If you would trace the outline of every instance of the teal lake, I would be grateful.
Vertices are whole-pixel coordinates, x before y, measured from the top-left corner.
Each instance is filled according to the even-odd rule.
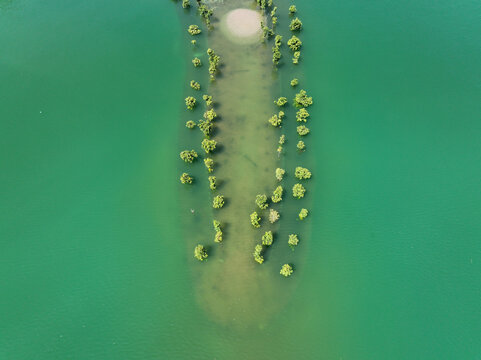
[[[302,56],[298,71],[286,66],[275,76],[263,70],[265,63],[253,61],[243,80],[254,90],[264,84],[276,97],[293,90],[286,85],[294,75],[313,98],[305,162],[313,172],[305,201],[310,210],[297,251],[281,250],[275,242],[258,278],[246,277],[256,265],[245,269],[229,267],[237,227],[227,234],[222,251],[216,250],[205,264],[194,260],[192,246],[203,233],[204,221],[211,221],[209,192],[187,192],[178,179],[184,168],[178,154],[193,138],[184,125],[187,116],[184,103],[192,73],[192,48],[185,30],[191,18],[180,9],[180,2],[144,0],[140,1],[0,0],[0,325],[0,360],[131,359],[241,360],[326,359],[481,359],[481,4],[477,1],[295,1],[302,22]],[[228,61],[215,91],[227,98],[236,93],[222,92],[241,65]],[[229,138],[229,103],[220,104],[219,137]],[[283,258],[295,262],[295,274],[286,280],[277,274]],[[262,54],[265,49],[238,45],[228,56]],[[228,175],[229,146],[237,143],[226,141],[218,159],[225,161],[218,173]],[[280,24],[286,34],[288,1],[277,1]],[[249,151],[263,150],[264,143],[247,139],[246,151],[231,155],[249,158]],[[299,222],[285,220],[278,232],[288,234]],[[234,201],[223,210],[230,219],[236,217]],[[288,151],[285,162],[292,167],[300,158]],[[225,6],[235,7],[244,0],[224,0]],[[235,195],[234,179],[224,189]],[[207,40],[219,45],[223,42],[214,35]],[[294,200],[287,200],[285,209],[294,209]],[[258,85],[250,80],[265,72]],[[229,287],[229,269],[236,278]],[[246,169],[243,181],[253,182]],[[213,235],[204,241],[214,247]],[[192,218],[191,207],[201,214]],[[284,45],[286,63],[291,57]],[[255,111],[265,111],[258,103]]]

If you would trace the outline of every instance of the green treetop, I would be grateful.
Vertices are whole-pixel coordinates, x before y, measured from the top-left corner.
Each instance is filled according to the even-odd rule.
[[[200,244],[196,246],[194,250],[194,257],[200,261],[204,261],[208,256],[207,252],[203,245]]]
[[[280,97],[275,101],[274,102],[275,104],[280,107],[284,106],[288,102],[286,97]]]
[[[193,129],[196,125],[196,123],[194,121],[190,120],[186,122],[186,127],[190,129]]]
[[[304,136],[308,134],[309,134],[310,130],[306,126],[302,125],[298,126],[297,127],[297,132],[300,136]]]
[[[184,184],[192,184],[193,180],[193,178],[186,173],[183,173],[180,178],[181,183]]]
[[[297,51],[301,48],[302,44],[302,42],[297,36],[293,35],[288,41],[287,43],[289,47],[292,51]]]
[[[304,90],[299,90],[301,91],[297,94],[296,95],[293,101],[295,106],[298,108],[302,108],[302,107],[306,108],[311,105],[313,104],[313,102],[312,97],[308,97],[306,91]]]
[[[257,212],[253,212],[250,216],[251,224],[254,226],[252,227],[259,228],[260,226],[260,222],[261,218],[258,216]]]
[[[300,167],[296,167],[295,172],[295,177],[302,180],[303,179],[310,179],[312,174],[311,173],[307,168]]]
[[[286,138],[284,134],[280,136],[279,140],[278,144],[279,142],[279,145],[283,145],[285,142],[285,140]]]
[[[186,162],[191,163],[198,157],[198,155],[194,150],[188,151],[189,150],[185,150],[180,153],[180,158]]]
[[[306,146],[305,145],[304,141],[300,140],[301,141],[298,141],[297,145],[297,149],[301,151],[305,149]]]
[[[190,96],[189,95],[186,99],[185,97],[185,103],[187,107],[187,109],[192,110],[193,110],[196,104],[196,99],[194,97]]]
[[[220,195],[218,195],[213,198],[213,208],[218,209],[222,208],[223,207],[225,202],[224,201],[224,196]]]
[[[304,208],[302,208],[299,214],[299,219],[301,220],[305,219],[308,215],[308,210]]]
[[[254,258],[254,260],[260,264],[262,264],[264,261],[264,259],[262,255],[262,249],[263,251],[262,245],[259,245],[259,244],[255,246],[255,249],[253,254]]]
[[[214,229],[217,233],[217,231],[221,231],[221,223],[217,220],[214,219],[213,222]]]
[[[268,218],[271,223],[275,223],[280,217],[279,212],[271,208],[269,212]]]
[[[196,57],[196,58],[193,59],[192,62],[195,68],[196,67],[200,67],[202,64],[200,59]],[[195,41],[194,39],[193,41]]]
[[[272,245],[273,241],[273,235],[272,231],[267,231],[262,237],[262,245],[268,246]]]
[[[209,153],[215,150],[217,143],[215,140],[204,139],[201,144],[202,147],[206,153]]]
[[[185,9],[190,7],[190,1],[188,0],[183,0],[182,3],[182,7]]]
[[[299,60],[301,53],[300,51],[295,51],[293,55],[294,55],[292,60],[293,64],[298,64],[299,62]]]
[[[283,111],[279,111],[278,115],[276,114],[274,115],[268,120],[271,125],[275,127],[279,127],[282,123],[282,120],[285,114]]]
[[[210,109],[205,112],[204,112],[203,116],[206,120],[213,121],[217,116],[217,115],[214,109]]]
[[[255,202],[257,206],[261,209],[267,209],[268,206],[267,201],[267,196],[264,194],[258,194],[260,195],[256,195],[256,197]]]
[[[213,169],[214,163],[213,159],[209,158],[205,158],[204,161],[204,163],[209,173],[213,172]]]
[[[278,186],[273,192],[273,194],[271,198],[274,203],[277,203],[281,201],[282,199],[283,192],[283,188],[282,186]]]
[[[281,168],[277,168],[275,172],[276,179],[279,181],[283,181],[282,180],[285,173],[285,170]]]
[[[203,100],[205,101],[207,106],[211,106],[213,103],[212,96],[205,94],[203,96]]]
[[[299,83],[298,79],[296,78],[295,78],[291,80],[290,85],[293,87],[297,86]]]
[[[297,184],[294,185],[292,191],[293,189],[293,196],[298,199],[303,198],[306,191],[306,190],[302,184],[297,183]]]
[[[289,8],[289,14],[291,14],[291,15],[297,12],[297,9],[295,5],[291,5]]]
[[[297,122],[306,122],[308,117],[311,116],[305,108],[301,108],[297,111],[296,116],[296,118]]]
[[[288,264],[285,264],[281,267],[280,274],[286,277],[288,277],[292,275],[293,271],[292,267]]]
[[[215,235],[214,240],[216,243],[219,243],[223,241],[223,235],[222,231],[218,230],[220,231],[216,231]]]
[[[292,19],[289,27],[291,31],[300,31],[302,28],[302,24],[301,20],[297,17],[294,19]]]
[[[211,190],[216,190],[217,185],[216,181],[216,177],[214,176],[209,176],[208,178],[209,182],[209,186]]]
[[[192,36],[200,34],[202,32],[200,28],[196,25],[190,25],[188,29],[189,34],[193,35]]]
[[[202,131],[205,136],[210,136],[210,135],[212,132],[214,125],[211,121],[207,121],[200,119],[198,125],[199,129]]]
[[[200,84],[197,82],[193,80],[191,80],[190,83],[190,87],[195,90],[200,90]]]
[[[288,245],[292,248],[298,245],[299,241],[298,236],[295,234],[290,234],[289,237],[288,241]]]

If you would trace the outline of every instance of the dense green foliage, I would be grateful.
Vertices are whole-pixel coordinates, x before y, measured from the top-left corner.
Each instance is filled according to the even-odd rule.
[[[184,184],[192,184],[193,180],[193,178],[186,173],[183,173],[180,178],[181,183]]]
[[[200,67],[202,64],[200,59],[196,57],[196,58],[193,59],[192,62],[195,68],[196,67]],[[193,41],[195,41],[194,39]]]
[[[209,158],[205,158],[204,161],[204,163],[209,173],[213,172],[213,169],[214,163],[213,159]]]
[[[262,237],[262,245],[268,246],[272,245],[273,241],[273,235],[272,231],[266,231],[264,235]]]
[[[263,37],[264,39],[268,39],[269,37],[274,35],[274,33],[273,29],[269,28],[262,20],[261,22],[261,28],[263,33]]]
[[[280,35],[276,35],[274,43],[274,45],[272,48],[273,58],[272,60],[275,65],[277,65],[282,56],[282,55],[280,51],[280,47],[282,43],[282,36]]]
[[[298,79],[296,78],[295,78],[291,80],[290,85],[293,87],[297,86],[299,83]]]
[[[274,102],[275,104],[280,107],[284,106],[288,102],[286,97],[280,97],[275,101]]]
[[[190,96],[189,96],[185,98],[185,103],[187,107],[187,109],[192,110],[193,110],[196,104],[196,99],[194,97]]]
[[[209,153],[215,150],[217,143],[215,140],[205,139],[204,139],[201,144],[202,147],[206,153]]]
[[[205,101],[207,106],[212,106],[213,102],[213,97],[209,95],[205,94],[203,96],[203,100]]]
[[[182,3],[182,7],[185,9],[190,7],[190,1],[188,0],[183,0]]]
[[[300,51],[295,51],[293,57],[292,61],[294,65],[299,63],[299,60],[301,53]]]
[[[217,243],[219,243],[223,241],[223,235],[222,231],[216,231],[214,238],[214,241]]]
[[[208,178],[209,182],[209,186],[211,190],[216,190],[217,186],[216,177],[214,176],[209,176]]]
[[[292,19],[290,24],[289,27],[291,31],[298,31],[302,29],[302,24],[301,20],[297,17],[294,19]]]
[[[285,173],[285,170],[281,168],[276,168],[275,173],[276,178],[279,182],[280,181],[282,180]]]
[[[199,6],[198,7],[198,11],[201,16],[202,17],[203,17],[207,26],[210,27],[211,21],[210,19],[213,14],[213,10],[211,9],[205,4],[202,1],[198,0],[197,1]]]
[[[225,203],[224,198],[224,196],[220,195],[218,195],[213,198],[213,208],[218,209],[223,207]]]
[[[297,183],[297,184],[294,185],[292,191],[293,189],[293,195],[294,197],[299,199],[303,197],[306,191],[306,190],[302,184]]]
[[[288,245],[292,248],[298,245],[299,241],[298,236],[295,234],[290,234],[289,237],[288,241]]]
[[[202,32],[200,28],[199,29],[198,25],[190,25],[187,31],[193,36],[196,35],[200,34]]]
[[[209,72],[211,80],[215,80],[215,76],[218,71],[218,67],[220,60],[220,56],[216,55],[213,49],[209,48],[207,51],[207,53],[209,57]]]
[[[206,120],[211,121],[213,121],[217,116],[217,115],[214,109],[210,109],[205,112],[204,112],[203,116]]]
[[[306,126],[302,125],[298,126],[297,127],[297,132],[300,136],[304,136],[308,134],[309,134],[310,130]]]
[[[267,200],[267,196],[264,194],[257,194],[256,197],[255,202],[257,206],[261,209],[267,209],[268,205]]]
[[[293,271],[292,267],[288,264],[285,264],[281,267],[280,274],[286,277],[288,277],[292,275]]]
[[[186,162],[191,163],[198,157],[198,154],[193,150],[187,151],[189,150],[185,150],[180,153],[180,158]]]
[[[311,105],[313,104],[313,102],[312,97],[308,97],[306,91],[301,89],[299,93],[295,95],[295,97],[293,101],[295,106],[298,108],[302,108],[302,107],[306,108]]]
[[[296,118],[297,122],[306,122],[308,117],[310,116],[309,112],[304,108],[300,108],[297,112],[296,114]]]
[[[253,212],[250,216],[250,220],[253,227],[258,228],[260,227],[260,222],[261,218],[259,217],[257,212]]]
[[[300,220],[301,220],[305,219],[308,215],[308,210],[304,208],[302,208],[299,214],[299,216]]]
[[[279,140],[278,144],[279,142],[279,145],[283,145],[285,142],[286,138],[284,134],[280,136]]]
[[[255,246],[255,250],[253,254],[254,258],[254,260],[260,264],[262,264],[264,261],[264,257],[263,259],[262,252],[263,248],[262,245],[259,244]]]
[[[293,14],[297,12],[297,9],[295,5],[290,5],[289,10],[289,14]]]
[[[311,173],[307,168],[300,167],[296,167],[295,172],[295,177],[299,179],[310,179],[312,174]]]
[[[194,250],[194,257],[200,261],[207,259],[208,255],[206,250],[203,245],[200,244],[196,246]]]
[[[278,186],[273,192],[273,194],[271,198],[274,203],[278,203],[278,202],[282,201],[283,189],[283,187],[282,186]]]
[[[190,129],[193,129],[196,125],[196,123],[194,121],[190,120],[186,122],[186,127]]]
[[[274,115],[268,120],[271,125],[275,127],[279,127],[282,123],[282,120],[285,114],[283,111],[279,111],[279,113]]]
[[[210,136],[211,133],[213,129],[214,125],[211,121],[207,121],[200,119],[198,125],[199,129],[202,131],[205,136]]]
[[[271,208],[269,212],[268,218],[271,223],[275,223],[280,217],[279,212]]]
[[[200,88],[201,88],[199,83],[193,80],[191,80],[190,83],[190,87],[195,90],[200,90]]]
[[[217,233],[217,231],[221,231],[221,223],[217,220],[214,219],[213,222],[214,229]]]
[[[291,50],[293,51],[297,51],[301,48],[302,44],[302,42],[297,36],[293,35],[288,41],[287,43]]]
[[[300,140],[301,141],[298,141],[297,145],[297,149],[302,151],[303,150],[304,150],[306,146],[305,145],[304,141]]]

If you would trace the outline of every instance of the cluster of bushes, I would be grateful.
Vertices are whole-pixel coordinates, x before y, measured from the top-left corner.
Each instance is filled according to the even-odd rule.
[[[280,53],[280,48],[282,44],[282,36],[280,35],[276,35],[274,43],[274,47],[273,45],[272,50],[273,55],[272,60],[273,64],[276,65],[278,64],[282,56],[281,51]]]
[[[302,107],[306,108],[313,104],[313,102],[312,97],[307,96],[307,94],[305,90],[300,90],[300,92],[299,93],[295,95],[295,97],[293,101],[295,106],[298,108],[302,108]]]
[[[186,122],[186,127],[190,129],[191,129],[195,128],[196,124],[194,121],[190,120]]]
[[[280,274],[286,277],[292,276],[293,270],[292,266],[288,264],[285,264],[281,267]]]
[[[262,237],[262,245],[268,246],[272,245],[273,241],[273,235],[272,231],[266,231]]]
[[[310,130],[304,125],[299,125],[301,126],[297,126],[297,132],[300,136],[304,136],[308,134],[309,134]]]
[[[285,174],[285,170],[281,168],[276,168],[275,172],[275,176],[278,181],[282,181],[283,177]]]
[[[267,200],[267,196],[264,194],[258,194],[260,195],[256,195],[256,197],[255,202],[257,206],[261,209],[267,209],[268,205]]]
[[[205,22],[208,27],[210,27],[211,23],[211,18],[213,14],[213,10],[211,9],[205,4],[202,1],[198,0],[197,0],[198,4],[198,11],[201,17],[203,17]]]
[[[213,171],[214,162],[212,158],[205,158],[204,161],[204,163],[209,173],[212,173]]]
[[[306,122],[308,117],[311,116],[305,108],[301,108],[297,111],[296,116],[296,118],[297,122]]]
[[[223,235],[220,222],[214,219],[213,222],[213,224],[215,232],[214,241],[217,243],[219,243],[223,241]]]
[[[260,264],[262,264],[264,261],[264,257],[263,259],[262,252],[263,248],[262,245],[258,244],[255,247],[254,254],[253,252],[254,260]]]
[[[187,31],[193,36],[195,35],[199,35],[202,31],[198,26],[199,25],[190,25]]]
[[[271,208],[269,212],[268,218],[270,223],[275,223],[280,217],[279,212]]]
[[[213,198],[213,208],[218,209],[222,208],[223,207],[225,203],[224,198],[224,196],[220,195],[218,195]]]
[[[302,28],[302,24],[301,20],[297,17],[294,19],[292,19],[290,24],[289,27],[291,31],[300,31]]]
[[[189,174],[185,173],[183,173],[180,178],[181,183],[184,184],[192,184],[193,180],[193,179]]]
[[[258,228],[260,227],[260,223],[261,219],[256,211],[254,211],[254,212],[250,214],[250,219],[251,223],[254,228]]]
[[[281,201],[282,201],[283,189],[283,187],[282,186],[278,186],[273,192],[273,194],[271,198],[272,200],[272,202],[277,203]]]
[[[300,140],[299,140],[297,144],[297,149],[301,151],[303,151],[305,148],[306,147],[304,141]]]
[[[299,214],[299,218],[300,220],[304,220],[308,215],[308,210],[304,208],[302,208]]]
[[[192,62],[195,68],[196,67],[200,67],[202,64],[200,59],[196,57],[192,60]]]
[[[220,56],[216,55],[213,49],[209,48],[207,51],[207,53],[209,57],[209,72],[211,80],[215,80],[215,75],[216,75],[218,71],[218,67],[220,60]]]
[[[200,88],[201,88],[199,83],[193,80],[191,80],[190,83],[190,87],[195,90],[200,90]]]
[[[217,181],[215,176],[209,176],[208,178],[209,182],[209,186],[211,190],[216,190],[217,186]]]
[[[287,104],[287,102],[288,102],[286,97],[280,97],[275,101],[274,102],[277,106],[281,107]]]
[[[207,252],[203,245],[200,244],[196,246],[194,250],[194,257],[200,261],[204,261],[208,256]]]
[[[193,150],[185,150],[180,153],[180,158],[184,161],[190,163],[192,163],[198,156],[198,154]]]
[[[189,96],[185,98],[185,103],[187,107],[187,109],[192,110],[193,110],[196,105],[196,99],[194,97],[190,96]]]
[[[205,138],[202,142],[201,145],[205,152],[208,154],[213,151],[214,151],[217,145],[217,144],[216,140],[210,139]]]
[[[296,167],[295,172],[295,177],[302,180],[303,179],[310,179],[312,174],[311,173],[307,168],[300,167]]]
[[[298,183],[296,183],[293,187],[292,189],[294,197],[299,199],[304,197],[306,190],[302,184]]]
[[[282,120],[285,114],[283,111],[279,111],[279,113],[272,116],[268,121],[272,126],[277,127],[281,126],[282,122]]]
[[[298,245],[299,241],[297,234],[290,234],[288,240],[288,244],[292,249],[296,246]]]

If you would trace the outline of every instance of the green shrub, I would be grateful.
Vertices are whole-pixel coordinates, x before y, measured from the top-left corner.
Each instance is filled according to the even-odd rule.
[[[215,150],[217,143],[215,140],[204,139],[201,144],[202,147],[206,153],[209,153]]]
[[[185,99],[185,103],[187,107],[188,108],[186,109],[193,110],[196,104],[196,99],[194,97],[190,96],[186,98]]]
[[[192,184],[193,180],[193,178],[186,173],[183,173],[180,178],[181,183],[184,184]]]
[[[195,90],[200,90],[200,88],[201,88],[199,83],[193,80],[191,80],[190,85],[191,88]]]
[[[302,107],[306,108],[311,105],[313,104],[313,102],[312,97],[308,97],[306,91],[304,90],[299,90],[301,91],[297,94],[296,95],[293,101],[295,106],[298,108],[302,108]]]
[[[209,173],[211,173],[213,170],[214,163],[213,159],[209,158],[205,158],[204,161],[204,163]]]
[[[297,17],[294,19],[292,19],[290,24],[289,27],[291,31],[298,31],[302,29],[302,24],[301,20]]]
[[[297,36],[293,35],[288,41],[287,43],[291,50],[293,51],[297,51],[301,48],[302,44],[302,42]]]
[[[196,25],[190,25],[188,29],[189,34],[193,35],[192,36],[200,34],[202,32],[200,28]]]
[[[295,234],[290,234],[289,237],[288,241],[288,245],[292,248],[293,248],[298,245],[299,241],[298,236]]]
[[[275,101],[274,102],[275,104],[280,107],[285,106],[283,105],[287,104],[287,98],[285,97],[280,97]]]
[[[196,67],[200,67],[202,64],[200,59],[196,57],[196,58],[193,59],[192,62],[195,68]],[[191,40],[194,41],[196,40]]]
[[[297,145],[297,149],[301,151],[305,149],[305,143],[301,140],[299,141],[298,141]]]
[[[250,220],[253,227],[258,228],[260,227],[260,222],[261,218],[258,216],[257,212],[253,212],[250,216]]]
[[[217,220],[214,219],[213,222],[214,229],[217,233],[217,231],[221,231],[221,223]]]
[[[292,60],[293,64],[298,64],[299,62],[299,60],[301,53],[300,51],[296,51],[295,53],[294,51],[294,55]]]
[[[193,129],[196,125],[196,123],[194,121],[190,120],[186,122],[186,127],[190,129]]]
[[[203,96],[203,100],[205,101],[207,106],[211,106],[213,103],[212,96],[205,94]]]
[[[207,121],[200,119],[198,125],[199,129],[202,131],[205,136],[210,136],[210,135],[212,132],[214,125],[211,121]]]
[[[190,7],[190,1],[188,0],[183,0],[182,3],[182,7],[185,9]]]
[[[189,150],[185,150],[180,153],[180,158],[186,162],[191,163],[198,157],[198,155],[194,150],[188,151]]]
[[[210,109],[205,112],[204,112],[203,116],[206,120],[211,121],[213,121],[217,116],[217,115],[214,109]]]
[[[294,197],[299,199],[303,197],[306,191],[303,185],[298,183],[293,186],[293,195]]]
[[[214,176],[209,176],[208,178],[209,182],[209,186],[211,190],[216,190],[217,185],[216,181],[216,177]]]
[[[216,243],[221,243],[223,240],[223,235],[222,231],[218,230],[220,231],[216,231],[215,235],[214,240]]]
[[[306,122],[308,117],[311,116],[305,108],[301,108],[297,111],[296,116],[296,118],[297,122]]]
[[[310,130],[306,126],[302,125],[298,126],[297,127],[297,132],[300,136],[304,136],[308,134],[309,134]]]
[[[291,15],[297,12],[297,9],[295,5],[291,5],[289,8],[289,14],[291,14]]]
[[[291,80],[290,85],[293,87],[297,86],[299,83],[298,79],[296,78],[295,78]]]
[[[220,195],[218,195],[213,198],[213,208],[218,209],[222,208],[223,207],[225,202],[224,201],[224,196]]]
[[[275,171],[275,175],[277,180],[280,181],[282,181],[283,177],[285,173],[285,170],[281,168],[277,168]]]
[[[267,201],[267,196],[264,194],[258,194],[260,195],[256,195],[256,197],[255,202],[257,206],[261,209],[267,209],[268,206]]]
[[[268,218],[271,223],[275,223],[280,217],[279,213],[275,210],[271,208],[269,212]]]
[[[302,208],[299,214],[299,216],[300,220],[301,220],[305,219],[308,215],[308,210],[304,208]]]
[[[259,245],[259,244],[255,246],[255,250],[253,254],[254,258],[254,260],[260,264],[262,264],[264,261],[264,259],[262,255],[262,249],[263,251],[262,245]]]
[[[307,168],[300,167],[296,167],[295,172],[295,177],[302,180],[303,179],[310,179],[312,174],[311,173]]]
[[[279,186],[274,190],[273,195],[271,198],[274,203],[277,203],[281,201],[282,199],[283,191],[283,187],[281,186]]]
[[[274,115],[268,120],[271,125],[275,127],[279,127],[282,123],[282,120],[285,114],[283,111],[279,111],[279,113]]]
[[[278,144],[279,142],[279,145],[283,145],[285,142],[285,140],[286,138],[284,134],[280,136],[279,140]]]
[[[286,277],[288,277],[292,275],[293,271],[292,267],[288,264],[285,264],[281,267],[280,274]]]
[[[204,261],[208,256],[207,252],[203,245],[200,244],[196,246],[194,250],[194,257],[200,261]]]
[[[272,245],[273,241],[273,235],[272,231],[267,231],[262,237],[262,245],[268,246]]]

